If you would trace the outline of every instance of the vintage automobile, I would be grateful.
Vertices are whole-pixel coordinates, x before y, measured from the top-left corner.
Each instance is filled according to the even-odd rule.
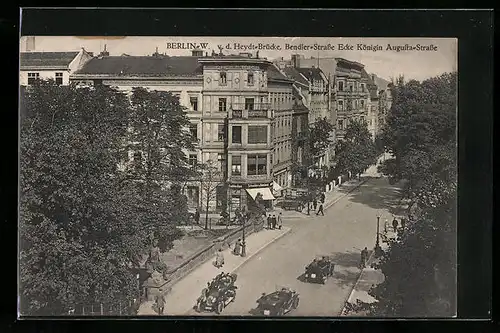
[[[211,282],[207,283],[207,288],[203,288],[201,296],[198,298],[194,309],[198,312],[213,311],[219,315],[227,305],[235,300],[237,287],[234,284],[237,278],[237,274],[231,274],[221,273],[212,280]]]
[[[299,212],[303,210],[304,204],[302,201],[294,200],[290,199],[286,199],[281,202],[281,207],[285,210],[294,210],[299,211]]]
[[[318,283],[318,282],[323,284],[327,281],[328,277],[333,276],[334,268],[335,264],[334,264],[329,256],[323,256],[317,256],[310,264],[305,267],[305,273],[304,277],[306,282],[314,282]]]
[[[299,295],[296,291],[289,288],[284,287],[266,295],[264,292],[262,295],[257,301],[257,312],[262,315],[267,316],[281,316],[285,314],[298,307],[299,303]]]

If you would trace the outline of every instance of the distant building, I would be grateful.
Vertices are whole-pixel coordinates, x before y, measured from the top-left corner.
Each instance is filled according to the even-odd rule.
[[[83,48],[82,50],[73,52],[20,52],[20,86],[26,86],[32,84],[37,80],[42,80],[53,79],[59,85],[69,85],[69,76],[74,72],[83,67],[83,65],[93,57],[92,53],[86,52]]]
[[[392,97],[392,92],[393,84],[389,82],[386,89],[379,92],[378,123],[379,129],[382,130],[386,123],[389,112],[392,106],[393,96]]]

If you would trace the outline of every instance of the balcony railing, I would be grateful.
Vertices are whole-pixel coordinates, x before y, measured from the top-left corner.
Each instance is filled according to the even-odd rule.
[[[234,119],[261,118],[271,118],[271,110],[267,109],[263,110],[251,109],[244,109],[242,110],[238,109],[234,109],[229,111],[229,115],[230,119]]]
[[[254,104],[242,103],[233,103],[232,105],[232,109],[235,110],[248,110],[249,112],[254,111],[266,111],[271,108],[270,107],[270,103],[258,103]]]

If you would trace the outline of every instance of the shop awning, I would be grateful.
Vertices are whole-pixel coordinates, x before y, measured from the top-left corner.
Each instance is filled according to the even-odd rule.
[[[256,197],[258,193],[261,193],[262,195],[263,200],[275,200],[275,198],[271,192],[272,191],[268,188],[254,188],[250,189],[246,189],[247,193],[255,200]]]
[[[274,181],[273,182],[273,191],[277,192],[282,190],[283,189],[279,184]]]

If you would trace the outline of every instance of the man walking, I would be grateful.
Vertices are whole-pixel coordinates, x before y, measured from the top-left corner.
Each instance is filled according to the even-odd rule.
[[[277,221],[276,215],[274,213],[272,216],[271,223],[271,227],[272,229],[276,229]]]
[[[278,223],[278,229],[281,230],[282,228],[282,213],[280,212],[277,219]]]
[[[393,221],[392,222],[393,229],[395,233],[397,232],[398,224],[398,222],[396,218],[394,217]]]
[[[271,228],[272,222],[272,218],[270,213],[267,217],[267,222],[268,230],[272,229]]]
[[[366,246],[361,252],[361,256],[360,269],[361,269],[365,268],[368,255],[368,251]]]
[[[194,215],[194,219],[196,224],[199,224],[200,218],[200,213],[199,208],[196,208],[195,214]]]
[[[156,296],[155,300],[157,308],[158,308],[158,313],[159,315],[163,315],[164,311],[164,307],[166,302],[165,299],[165,297],[163,293],[163,289],[161,287],[159,290],[159,294],[157,295]]]
[[[319,215],[319,213],[323,214],[321,215],[324,216],[323,207],[323,202],[320,202],[318,212],[317,211],[316,215]]]
[[[313,207],[316,212],[317,206],[317,200],[315,197],[313,200]]]

